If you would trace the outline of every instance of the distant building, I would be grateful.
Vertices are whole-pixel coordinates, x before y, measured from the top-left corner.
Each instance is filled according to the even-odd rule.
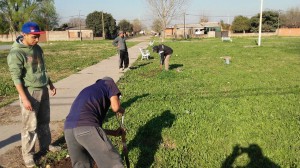
[[[68,28],[67,30],[69,33],[69,38],[73,39],[74,38],[80,38],[80,33],[81,35],[81,37],[84,39],[92,39],[93,37],[93,30],[89,29],[85,27],[71,27],[73,28]]]
[[[185,34],[186,37],[194,37],[192,38],[199,37],[217,37],[221,35],[221,25],[217,22],[203,22],[205,23],[195,24],[177,24],[172,28],[167,28],[165,31],[166,37],[171,36],[172,36],[175,38],[183,38]]]

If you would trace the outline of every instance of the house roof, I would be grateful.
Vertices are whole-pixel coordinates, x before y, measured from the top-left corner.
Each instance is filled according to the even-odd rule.
[[[204,22],[200,24],[203,25],[205,27],[220,27],[220,24],[217,22]]]
[[[185,28],[183,27],[190,28],[202,28],[204,27],[200,24],[184,24],[186,25],[182,24],[178,24],[174,25],[174,28]]]
[[[183,27],[190,28],[197,28],[212,27],[220,27],[220,24],[217,22],[203,22],[199,24],[184,24],[186,25],[182,24],[178,24],[174,25],[174,28],[185,28]]]
[[[80,27],[70,27],[66,29],[68,30],[93,30],[88,28],[87,28],[84,26]]]

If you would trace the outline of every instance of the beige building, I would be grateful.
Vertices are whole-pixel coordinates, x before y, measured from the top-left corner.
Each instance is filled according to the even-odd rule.
[[[173,32],[174,39],[175,38],[183,38],[184,36],[189,37],[195,38],[200,37],[216,37],[216,33],[214,32],[221,32],[221,25],[217,22],[204,22],[206,23],[194,24],[178,24],[174,25]],[[168,31],[170,31],[169,29]]]

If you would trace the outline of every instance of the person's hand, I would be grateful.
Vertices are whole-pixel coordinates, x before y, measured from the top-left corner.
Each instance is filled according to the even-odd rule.
[[[57,95],[56,94],[56,87],[55,89],[54,85],[50,85],[51,96]]]
[[[115,114],[119,117],[124,116],[122,115],[126,112],[125,111],[121,106],[120,110]]]
[[[24,99],[22,100],[23,104],[23,107],[27,110],[32,111],[33,109],[31,103],[28,99]]]
[[[115,131],[115,136],[122,136],[123,133],[125,133],[124,129],[120,127],[116,130]]]

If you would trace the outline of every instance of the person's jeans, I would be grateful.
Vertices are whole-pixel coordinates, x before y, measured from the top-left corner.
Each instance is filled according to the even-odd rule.
[[[98,167],[105,168],[122,168],[124,167],[120,156],[116,149],[115,149],[105,133],[100,127],[88,126],[82,126],[72,129],[65,129],[64,131],[68,149],[72,164],[72,167],[77,168],[88,167],[92,167],[92,157],[96,163]]]

